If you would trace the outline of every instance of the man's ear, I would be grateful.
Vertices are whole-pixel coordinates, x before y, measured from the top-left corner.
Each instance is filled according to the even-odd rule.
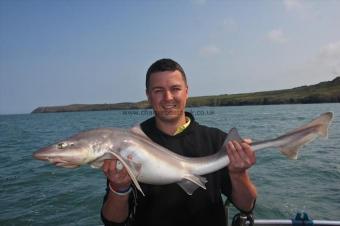
[[[189,88],[190,87],[186,86],[186,92],[187,98],[186,96],[187,100],[189,97]]]
[[[150,99],[148,91],[148,89],[146,89],[145,92],[146,95],[149,103],[150,105]]]

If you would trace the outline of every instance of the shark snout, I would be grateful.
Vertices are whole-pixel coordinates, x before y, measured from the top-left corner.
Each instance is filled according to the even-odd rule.
[[[48,147],[44,148],[43,148],[36,151],[32,154],[35,159],[44,161],[48,161],[55,164],[55,163],[64,162],[64,160],[63,160],[58,152]]]
[[[48,154],[48,149],[46,148],[41,148],[43,149],[39,149],[38,151],[33,152],[33,154],[32,154],[35,159],[45,161],[49,159],[49,157],[51,157],[49,153]]]
[[[42,148],[32,153],[33,158],[43,161],[47,161],[52,164],[63,167],[69,168],[73,168],[77,167],[82,164],[83,160],[82,158],[79,158],[79,151],[76,151],[75,150],[76,154],[72,154],[74,150],[61,150],[57,148],[53,145],[48,147]]]

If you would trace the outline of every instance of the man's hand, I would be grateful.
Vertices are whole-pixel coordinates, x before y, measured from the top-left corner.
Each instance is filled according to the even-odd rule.
[[[251,140],[247,139],[242,142],[232,141],[228,142],[227,147],[227,151],[230,161],[228,168],[231,181],[232,185],[232,200],[235,206],[244,211],[251,211],[254,207],[254,203],[257,195],[256,188],[252,183],[248,175],[247,171],[251,166],[255,164],[256,160],[255,153],[250,146]]]
[[[102,208],[102,213],[105,219],[109,221],[120,223],[124,222],[127,218],[129,213],[129,202],[128,204],[129,195],[125,195],[121,196],[113,192],[109,192],[106,200]],[[109,180],[110,186],[113,190],[119,192],[127,189],[131,184],[131,180],[126,170],[119,161],[118,159],[111,159],[107,160],[104,160],[103,171],[106,176]],[[118,167],[116,166],[118,162]]]
[[[251,144],[251,140],[246,138],[243,142],[231,141],[228,142],[227,147],[227,151],[230,161],[228,168],[230,173],[243,173],[249,168],[256,163],[256,158],[255,153],[252,149],[250,145]]]
[[[131,179],[126,169],[125,168],[121,169],[122,168],[118,165],[122,166],[118,159],[110,159],[108,160],[104,160],[103,169],[104,174],[105,174],[109,181],[111,187],[116,191],[126,190],[131,184]]]

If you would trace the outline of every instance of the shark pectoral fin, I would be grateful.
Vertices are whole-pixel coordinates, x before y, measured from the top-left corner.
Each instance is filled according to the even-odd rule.
[[[110,152],[105,153],[103,156],[102,156],[89,163],[89,165],[93,168],[98,169],[102,168],[103,164],[104,164],[104,160],[109,159],[114,159],[112,158],[117,156],[116,155]]]
[[[93,167],[97,167],[98,166],[102,167],[104,159],[112,159],[112,156],[116,157],[123,165],[127,171],[132,181],[138,190],[145,196],[138,182],[136,177],[140,171],[141,169],[141,164],[139,164],[137,163],[124,158],[120,155],[114,152],[108,152],[104,156],[97,160],[91,163],[92,168]]]
[[[131,161],[127,161],[124,159],[120,157],[121,158],[116,157],[119,159],[126,169],[131,179],[138,190],[145,196],[145,195],[142,190],[139,184],[135,174],[137,174],[137,177],[140,171],[141,167],[141,165],[133,162]]]
[[[132,172],[137,178],[139,174],[142,166],[141,164],[130,160],[127,160],[125,161],[127,165],[128,165]]]
[[[206,189],[205,184],[207,181],[207,179],[203,177],[199,176],[196,176],[191,174],[192,175],[185,175],[181,181],[179,182],[178,183],[181,188],[189,195],[192,195],[195,190],[199,187]]]

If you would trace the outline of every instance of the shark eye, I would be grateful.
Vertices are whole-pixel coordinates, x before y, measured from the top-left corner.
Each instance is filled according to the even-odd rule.
[[[67,147],[67,144],[62,142],[63,143],[58,143],[57,146],[59,149],[63,149]]]

